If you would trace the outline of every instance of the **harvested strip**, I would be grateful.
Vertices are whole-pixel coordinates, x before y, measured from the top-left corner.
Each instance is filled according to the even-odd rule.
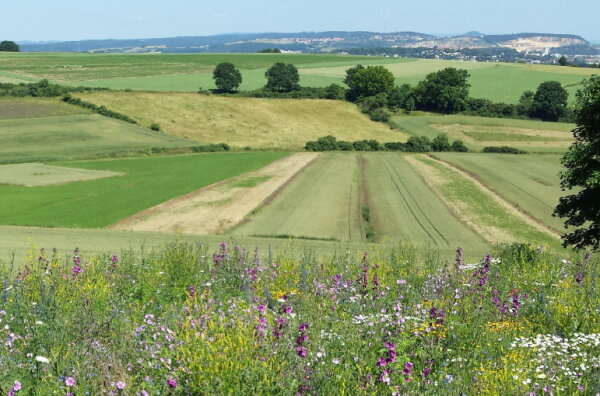
[[[156,206],[117,223],[109,227],[113,229],[143,231],[159,231],[206,235],[220,233],[240,222],[248,213],[258,206],[288,180],[300,171],[317,157],[318,153],[297,153],[274,162],[263,168],[204,188],[192,193],[179,197]]]

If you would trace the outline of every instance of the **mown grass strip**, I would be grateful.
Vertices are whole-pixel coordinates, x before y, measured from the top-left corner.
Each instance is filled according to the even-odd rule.
[[[560,246],[559,239],[551,236],[545,231],[539,229],[525,222],[514,212],[509,211],[495,199],[479,187],[473,180],[469,180],[452,169],[440,163],[433,159],[422,156],[412,158],[412,163],[424,176],[432,186],[457,213],[464,221],[474,227],[491,243],[500,242],[527,241],[549,245],[557,248]]]

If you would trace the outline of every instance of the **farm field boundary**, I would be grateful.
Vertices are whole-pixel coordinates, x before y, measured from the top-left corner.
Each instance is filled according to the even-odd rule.
[[[250,212],[257,207],[315,159],[319,155],[315,153],[297,153],[278,160],[258,170],[216,183],[186,195],[173,199],[121,221],[108,228],[114,229],[144,231],[166,231],[189,234],[219,234],[238,223]]]
[[[553,217],[552,213],[560,198],[565,194],[560,188],[559,172],[563,169],[560,163],[561,156],[549,154],[531,154],[524,156],[514,156],[508,157],[502,154],[484,154],[454,155],[450,153],[436,153],[430,155],[451,165],[467,173],[473,178],[485,185],[525,214],[533,218],[541,224],[547,226],[556,232],[564,229],[564,222],[560,219]]]
[[[429,156],[420,155],[407,158],[411,163],[425,178],[431,187],[435,190],[450,209],[455,212],[456,216],[475,230],[490,243],[512,242],[525,240],[537,243],[546,243],[558,247],[559,235],[547,226],[543,226],[529,216],[524,214],[484,185],[464,172],[444,162]]]

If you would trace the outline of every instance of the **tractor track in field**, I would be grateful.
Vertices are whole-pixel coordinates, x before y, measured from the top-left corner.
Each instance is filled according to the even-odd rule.
[[[417,223],[429,237],[433,242],[434,244],[439,245],[438,240],[430,232],[417,215],[413,209],[415,206],[426,221],[440,238],[449,246],[451,246],[449,242],[433,223],[425,213],[414,196],[410,195],[413,204],[409,203],[409,201],[398,184],[396,180],[400,182],[405,191],[410,191],[398,173],[390,164],[388,159],[384,159],[383,162],[390,179],[396,188],[402,199],[406,205],[409,211]]]

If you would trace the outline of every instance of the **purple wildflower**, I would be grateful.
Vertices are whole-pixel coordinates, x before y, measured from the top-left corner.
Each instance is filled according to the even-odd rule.
[[[166,382],[169,387],[173,389],[177,388],[178,384],[176,380],[172,378],[169,378]]]

